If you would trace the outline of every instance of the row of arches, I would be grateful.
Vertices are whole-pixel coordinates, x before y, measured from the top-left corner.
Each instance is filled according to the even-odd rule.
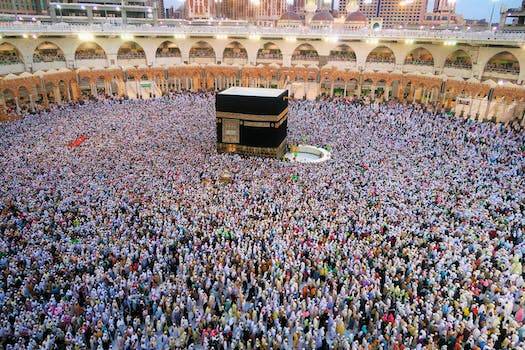
[[[25,110],[35,110],[46,107],[50,104],[67,102],[98,95],[122,96],[148,98],[139,88],[143,81],[158,88],[156,96],[172,91],[189,90],[218,90],[233,86],[264,87],[274,87],[289,88],[292,97],[299,98],[322,95],[366,98],[384,100],[397,99],[409,102],[417,102],[461,112],[484,119],[503,114],[506,120],[510,120],[522,118],[525,110],[525,89],[515,85],[500,85],[490,82],[447,80],[439,77],[397,73],[363,72],[340,70],[336,68],[294,67],[259,66],[253,67],[180,65],[167,68],[151,67],[138,68],[86,70],[53,72],[40,75],[33,75],[26,73],[0,80],[0,106],[5,111],[16,111],[19,115]]]
[[[484,74],[490,77],[492,73],[519,76],[521,67],[516,56],[506,50],[494,55],[486,64],[484,68]],[[33,63],[65,62],[64,52],[54,43],[46,41],[38,45],[33,54]],[[213,47],[207,41],[199,41],[192,46],[189,52],[190,63],[215,63],[217,55]],[[117,53],[117,60],[123,61],[130,60],[136,64],[146,63],[146,55],[144,50],[137,42],[129,41],[121,45]],[[84,42],[78,46],[74,53],[75,60],[107,60],[107,55],[103,48],[95,42]],[[233,41],[228,44],[222,53],[224,63],[231,64],[246,64],[248,60],[248,54],[246,49],[239,41]],[[321,56],[311,44],[305,43],[297,46],[292,55],[292,64],[318,64]],[[407,54],[403,61],[405,65],[435,67],[434,57],[426,48],[418,47]],[[445,61],[444,68],[472,70],[473,60],[469,53],[462,49],[458,49],[449,55]],[[283,55],[279,47],[271,42],[267,42],[257,51],[257,63],[282,63]],[[369,53],[365,63],[394,64],[398,61],[394,52],[387,46],[378,46]],[[24,64],[22,56],[16,47],[9,43],[5,42],[0,45],[0,65]],[[330,51],[328,61],[356,63],[356,53],[348,44],[341,44]],[[157,48],[155,58],[181,58],[181,50],[174,41],[165,41]]]

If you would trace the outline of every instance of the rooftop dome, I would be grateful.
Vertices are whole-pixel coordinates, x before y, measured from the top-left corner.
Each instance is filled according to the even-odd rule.
[[[367,18],[363,13],[359,11],[354,11],[356,12],[349,13],[346,18],[346,22],[367,22],[368,19]]]
[[[301,19],[299,15],[297,13],[289,11],[290,12],[285,12],[280,18],[280,20],[295,21],[301,21]]]
[[[312,21],[333,21],[333,17],[328,10],[322,10],[317,12],[316,12],[314,16],[312,17]]]

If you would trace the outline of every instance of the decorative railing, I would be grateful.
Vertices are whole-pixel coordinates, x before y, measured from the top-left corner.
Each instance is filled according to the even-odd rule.
[[[21,59],[17,56],[7,55],[0,55],[0,65],[10,65],[19,64],[23,63]]]
[[[283,57],[282,54],[278,53],[259,53],[257,57],[259,59],[275,59],[282,60]]]
[[[435,63],[431,60],[406,60],[405,63],[405,65],[409,65],[424,66],[433,66],[434,64]]]
[[[223,56],[224,58],[243,59],[247,59],[247,57],[248,57],[246,52],[237,52],[225,51]]]
[[[485,72],[497,73],[506,74],[519,75],[520,69],[519,71],[519,67],[512,67],[493,65],[487,65],[485,69]]]
[[[181,55],[180,51],[159,51],[156,53],[156,57],[159,58],[164,58],[177,57],[181,57]]]
[[[308,54],[297,54],[299,55],[294,55],[292,56],[292,60],[311,61],[315,61],[319,60],[319,56],[318,55]]]
[[[472,65],[471,63],[463,62],[454,62],[446,61],[444,66],[445,68],[464,69],[472,69]]]
[[[127,53],[119,53],[117,57],[119,59],[145,59],[146,57],[144,52],[129,52]]]
[[[356,57],[352,55],[340,55],[336,54],[334,55],[330,55],[328,58],[329,61],[333,61],[350,62],[356,62]]]
[[[35,53],[33,56],[33,62],[35,63],[39,63],[46,62],[44,63],[55,62],[63,62],[65,61],[65,57],[61,54],[47,54]]]
[[[88,32],[96,34],[119,35],[125,32],[140,35],[166,34],[178,36],[191,35],[199,35],[214,36],[218,34],[235,35],[250,37],[257,36],[292,36],[304,38],[315,37],[327,38],[332,37],[358,39],[365,40],[369,38],[408,39],[418,40],[422,39],[444,41],[475,41],[484,43],[497,42],[508,42],[523,44],[523,33],[492,31],[428,30],[386,29],[377,31],[369,29],[353,30],[342,28],[319,28],[301,27],[297,28],[265,27],[249,25],[239,26],[215,26],[167,25],[153,26],[149,24],[139,25],[125,25],[108,23],[104,24],[70,24],[64,23],[48,24],[21,22],[1,22],[0,27],[0,33],[13,35],[34,34],[38,35],[67,34],[75,35],[81,32]]]
[[[89,60],[102,59],[106,59],[106,56],[104,52],[96,53],[98,52],[77,52],[75,55],[75,59],[78,60]]]
[[[215,58],[215,55],[213,50],[205,49],[192,49],[191,51],[190,49],[189,57],[192,58]]]
[[[394,58],[376,57],[368,57],[367,61],[365,62],[370,63],[382,63],[393,64],[395,63],[395,59]]]

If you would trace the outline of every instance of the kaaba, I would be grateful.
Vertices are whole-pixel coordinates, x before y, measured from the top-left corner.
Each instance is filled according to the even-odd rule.
[[[235,153],[279,158],[283,156],[286,150],[288,103],[288,91],[281,89],[255,88],[232,87],[217,94],[216,99],[216,115],[217,149],[219,153]]]

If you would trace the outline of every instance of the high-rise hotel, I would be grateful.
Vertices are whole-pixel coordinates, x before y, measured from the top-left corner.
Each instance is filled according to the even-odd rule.
[[[359,0],[359,5],[360,11],[364,13],[369,18],[383,18],[383,26],[386,28],[390,28],[402,26],[419,24],[424,18],[427,8],[428,0]]]

